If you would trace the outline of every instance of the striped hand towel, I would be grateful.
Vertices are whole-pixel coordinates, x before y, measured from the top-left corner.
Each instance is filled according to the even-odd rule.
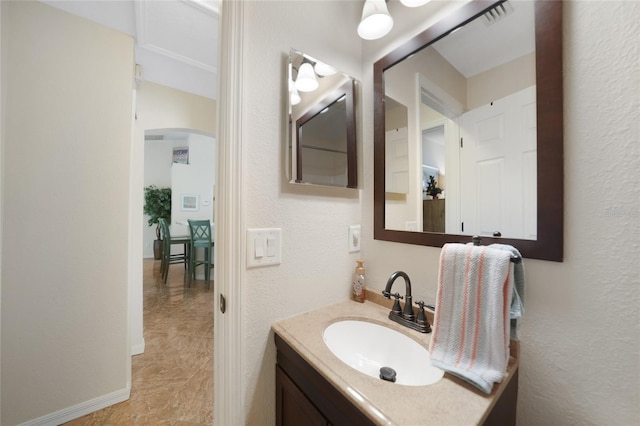
[[[459,244],[445,244],[441,251],[434,327],[430,345],[431,360],[434,365],[471,383],[486,393],[490,393],[494,383],[502,381],[508,364],[510,325],[509,320],[513,281],[511,255],[508,251],[490,248],[486,246],[474,246]]]

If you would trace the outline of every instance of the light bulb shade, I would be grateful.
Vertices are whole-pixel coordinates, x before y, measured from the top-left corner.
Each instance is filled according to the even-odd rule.
[[[431,0],[400,0],[400,1],[404,6],[409,7],[418,7],[423,5],[429,2]]]
[[[336,74],[337,70],[331,66],[322,62],[318,61],[315,66],[314,69],[316,73],[320,76],[330,76]]]
[[[294,90],[294,91],[290,93],[290,101],[292,106],[294,106],[300,103],[301,102],[301,98],[297,90]]]
[[[295,84],[296,89],[303,92],[309,92],[313,91],[318,88],[319,83],[316,78],[312,65],[306,62],[300,66]]]
[[[367,40],[372,40],[380,38],[387,34],[393,26],[393,20],[388,11],[385,0],[366,0],[363,9],[362,18],[357,30],[360,37]]]
[[[288,84],[289,93],[291,106],[297,105],[301,102],[301,98],[298,92],[292,79],[290,77]]]

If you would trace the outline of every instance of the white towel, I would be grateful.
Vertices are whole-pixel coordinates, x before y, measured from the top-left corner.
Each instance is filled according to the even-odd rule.
[[[472,246],[460,244],[445,244],[441,251],[434,328],[430,346],[431,360],[434,365],[463,379],[474,385],[486,393],[490,393],[494,383],[502,381],[508,365],[510,326],[509,320],[513,281],[511,255],[508,251],[490,248],[486,246]]]

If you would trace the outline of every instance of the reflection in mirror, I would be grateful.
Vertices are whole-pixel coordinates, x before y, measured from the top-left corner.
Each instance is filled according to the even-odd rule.
[[[536,239],[536,152],[534,11],[532,1],[504,3],[385,71],[385,114],[396,116],[398,102],[406,106],[408,118],[407,128],[387,119],[385,143],[387,151],[387,193],[403,193],[406,197],[388,196],[385,207],[386,229],[454,233],[485,236],[500,235],[513,238]],[[402,153],[402,164],[392,155]]]
[[[289,60],[288,90],[289,108],[289,137],[290,182],[353,188],[357,188],[355,113],[354,101],[355,91],[355,80],[330,66],[298,51],[292,49]]]
[[[480,235],[486,243],[501,242],[518,246],[524,256],[562,261],[562,145],[561,2],[531,1],[491,1],[474,0],[388,54],[374,64],[374,239],[440,246],[447,242],[468,242],[472,235]]]

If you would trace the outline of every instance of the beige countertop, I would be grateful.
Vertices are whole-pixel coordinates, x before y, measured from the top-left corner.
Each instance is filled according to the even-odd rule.
[[[507,375],[501,384],[495,385],[492,393],[487,395],[461,380],[448,374],[436,383],[428,386],[407,386],[376,379],[359,372],[339,360],[324,343],[322,335],[325,328],[333,322],[348,319],[359,319],[381,324],[401,332],[428,348],[432,333],[423,334],[404,327],[388,319],[389,309],[372,302],[359,303],[348,300],[295,316],[278,322],[272,325],[272,330],[296,351],[340,392],[371,419],[380,425],[412,425],[417,424],[460,425],[479,424],[483,422],[517,368],[517,362],[515,358],[510,359]]]

